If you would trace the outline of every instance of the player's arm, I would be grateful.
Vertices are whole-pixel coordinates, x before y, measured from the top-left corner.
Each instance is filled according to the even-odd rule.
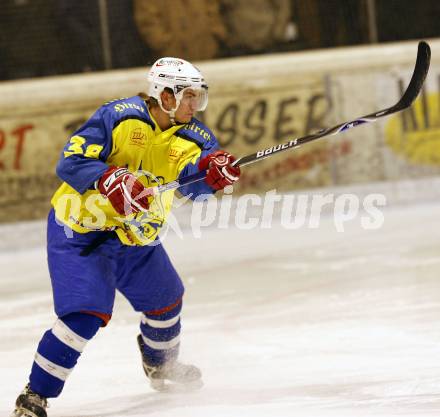
[[[147,211],[149,207],[149,198],[144,187],[129,170],[123,167],[108,166],[106,161],[112,150],[112,131],[113,121],[110,114],[104,108],[100,108],[71,138],[63,151],[57,167],[58,176],[79,192],[83,193],[89,189],[96,189],[110,200],[111,204],[118,213],[124,215],[141,211]]]
[[[86,123],[73,134],[69,141],[65,146],[62,152],[56,168],[57,175],[68,184],[81,194],[89,189],[94,188],[94,183],[106,172],[109,167],[105,162],[112,150],[112,140],[110,116],[106,112],[104,108],[100,108],[95,113]]]
[[[207,170],[207,175],[205,180],[183,186],[178,189],[180,193],[188,196],[192,199],[204,194],[212,194],[221,189],[236,182],[240,176],[240,168],[232,165],[236,158],[224,150],[220,150],[216,140],[211,142],[210,146],[205,146],[205,148],[195,162],[187,164],[180,174],[179,178],[194,174],[202,170]]]

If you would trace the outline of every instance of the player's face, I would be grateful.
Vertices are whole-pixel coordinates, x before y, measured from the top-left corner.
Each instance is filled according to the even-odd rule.
[[[183,92],[181,100],[178,108],[175,113],[176,120],[180,121],[178,122],[188,123],[195,114],[200,105],[200,101],[201,99],[199,91],[188,88],[186,88]]]

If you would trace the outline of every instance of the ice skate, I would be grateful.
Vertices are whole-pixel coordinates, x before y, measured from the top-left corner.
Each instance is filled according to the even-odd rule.
[[[46,409],[48,405],[46,398],[42,397],[31,390],[28,383],[21,394],[18,397],[16,401],[16,407],[14,411],[11,415],[11,417],[47,417]]]
[[[167,362],[165,364],[157,366],[150,365],[144,353],[144,342],[141,335],[138,335],[137,340],[141,352],[143,368],[146,375],[150,380],[151,387],[157,391],[180,392],[190,391],[200,389],[203,385],[201,378],[201,372],[196,366],[183,364],[175,360]]]

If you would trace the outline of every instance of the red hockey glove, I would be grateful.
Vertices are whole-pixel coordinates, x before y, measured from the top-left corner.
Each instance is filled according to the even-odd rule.
[[[137,213],[140,211],[148,211],[149,205],[148,196],[144,192],[146,189],[141,182],[137,180],[135,176],[125,168],[115,167],[114,166],[109,168],[97,182],[97,189],[104,195],[108,197],[112,205],[117,212],[122,215],[127,215],[133,213]]]
[[[239,167],[230,165],[237,159],[227,152],[220,150],[206,156],[199,161],[199,170],[207,170],[207,175],[205,179],[207,184],[216,190],[220,190],[229,185],[231,185],[239,179],[241,172]]]

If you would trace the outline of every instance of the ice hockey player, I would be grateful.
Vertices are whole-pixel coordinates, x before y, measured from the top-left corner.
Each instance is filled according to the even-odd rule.
[[[64,181],[51,200],[53,207],[48,216],[47,242],[48,262],[57,319],[51,328],[45,332],[38,346],[28,383],[17,399],[13,416],[46,417],[47,399],[59,396],[67,379],[88,342],[111,318],[116,289],[124,295],[135,310],[141,313],[140,332],[136,339],[141,352],[143,368],[153,387],[160,390],[173,386],[201,386],[201,372],[197,367],[179,362],[178,357],[183,284],[158,238],[158,234],[170,210],[174,192],[166,191],[153,198],[145,189],[207,169],[206,180],[179,188],[180,193],[194,198],[203,194],[211,194],[237,181],[241,170],[231,164],[235,157],[220,149],[214,134],[194,116],[196,112],[205,110],[208,100],[208,88],[200,71],[190,63],[182,59],[167,57],[156,61],[149,72],[147,94],[112,101],[100,107],[88,121],[74,133],[62,152],[57,168],[57,174]]]

